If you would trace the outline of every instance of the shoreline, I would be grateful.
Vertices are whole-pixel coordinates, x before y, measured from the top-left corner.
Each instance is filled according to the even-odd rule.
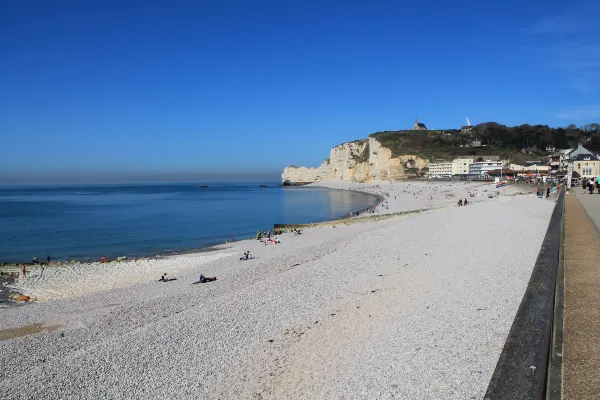
[[[61,293],[60,283],[56,282],[49,288],[42,283],[38,285],[37,280],[57,279],[50,276],[76,272],[76,274],[95,275],[97,280],[105,280],[104,274],[113,274],[121,279],[105,285],[93,288],[87,280],[83,288],[70,288],[74,295],[85,295],[87,290],[98,292],[115,287],[126,287],[157,279],[159,266],[171,275],[183,272],[188,268],[223,257],[228,257],[255,247],[258,242],[253,236],[226,244],[222,243],[201,248],[139,257],[129,256],[122,260],[114,259],[106,263],[101,263],[97,260],[61,261],[54,262],[50,265],[27,264],[30,271],[37,271],[36,282],[23,281],[20,277],[8,287],[15,293],[30,296],[36,300],[49,300],[64,297]],[[348,227],[358,224],[371,224],[454,207],[455,195],[467,193],[479,193],[484,197],[474,203],[485,202],[492,200],[483,195],[489,190],[488,184],[464,184],[432,183],[396,182],[392,183],[374,182],[365,184],[335,181],[314,184],[332,190],[343,190],[357,192],[377,197],[377,204],[364,209],[376,209],[375,214],[362,211],[360,216],[346,216],[335,219],[311,223],[275,225],[279,229],[287,230],[288,234],[280,235],[283,240],[289,240],[289,230],[297,228],[310,229]],[[21,271],[11,263],[0,265],[0,271],[13,272]],[[502,188],[505,197],[510,197],[524,192],[508,188]],[[137,271],[137,275],[132,276],[122,272],[123,267]],[[434,195],[442,201],[432,201]],[[84,276],[76,279],[86,279]]]
[[[227,238],[223,242],[215,243],[210,243],[204,246],[196,248],[188,248],[180,250],[166,250],[150,253],[140,253],[124,254],[120,256],[112,255],[106,256],[111,262],[122,261],[118,258],[125,257],[123,260],[129,260],[152,259],[160,257],[165,257],[208,252],[221,250],[219,246],[227,246],[228,244],[224,242]],[[52,264],[57,265],[68,264],[72,264],[73,260],[79,263],[95,263],[103,256],[87,256],[70,259],[60,259],[52,260]],[[383,196],[376,194],[364,191],[340,189],[321,187],[333,191],[351,191],[374,197],[377,199],[376,205],[357,210],[361,213],[371,208],[376,207],[382,203],[385,199]],[[10,260],[0,260],[0,271],[3,267],[7,268],[12,266],[24,264],[28,266],[35,266],[41,264],[33,264],[31,260],[22,260],[18,261]],[[314,222],[308,224],[316,224],[350,218],[346,215],[335,218]],[[255,237],[244,237],[239,239],[236,238],[236,242],[253,239]],[[40,261],[46,263],[46,261]]]

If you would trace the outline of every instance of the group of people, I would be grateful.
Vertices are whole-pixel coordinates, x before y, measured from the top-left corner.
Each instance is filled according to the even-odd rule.
[[[585,193],[586,187],[589,192],[589,194],[593,194],[594,192],[594,188],[597,188],[598,192],[599,195],[600,193],[600,176],[596,177],[598,178],[583,179],[582,182],[582,189],[583,187]]]
[[[281,242],[277,235],[273,237],[265,238],[264,239],[260,241],[266,245],[270,243],[271,244],[280,244]]]
[[[251,254],[250,251],[246,251],[245,253],[244,251],[242,258],[241,256],[240,261],[244,260],[248,260],[254,258]]]
[[[544,189],[543,187],[538,187],[536,191],[536,194],[538,198],[544,198]],[[550,197],[550,187],[547,187],[546,190],[546,195],[545,197],[548,198]]]
[[[42,264],[37,256],[32,259],[32,264]],[[48,264],[50,264],[52,260],[51,256],[48,253],[46,259],[46,260]]]
[[[192,284],[205,283],[214,281],[218,280],[216,276],[211,277],[207,277],[202,274],[201,273],[198,281],[192,283]],[[168,282],[176,280],[176,278],[169,278],[166,272],[158,279],[158,282]]]
[[[468,203],[467,198],[465,198],[464,201],[461,199],[459,199],[458,204],[459,208],[461,206],[466,206]]]
[[[269,228],[268,230],[264,231],[257,231],[256,239],[259,240],[265,237],[269,239],[270,239],[271,235],[271,232]]]
[[[27,267],[25,263],[22,263],[20,266],[23,278],[27,279]],[[44,262],[40,262],[39,258],[37,257],[33,257],[31,264],[32,265],[44,265]],[[46,260],[48,265],[51,264],[52,260],[50,255],[48,253],[47,256]]]

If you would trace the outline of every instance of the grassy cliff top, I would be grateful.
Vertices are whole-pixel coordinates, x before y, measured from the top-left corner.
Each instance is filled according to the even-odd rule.
[[[509,158],[515,162],[523,162],[532,159],[539,158],[539,155],[523,154],[515,149],[496,147],[498,146],[488,145],[484,147],[460,147],[461,143],[468,143],[471,139],[468,135],[464,135],[458,131],[423,131],[403,130],[401,131],[393,131],[379,132],[369,135],[373,138],[380,142],[386,148],[390,149],[394,157],[405,155],[415,155],[421,158],[433,161],[441,159],[449,161],[460,156],[471,156],[475,158],[482,155],[499,155],[505,158]]]

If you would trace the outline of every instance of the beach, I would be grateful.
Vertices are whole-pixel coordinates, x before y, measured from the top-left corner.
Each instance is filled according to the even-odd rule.
[[[38,300],[31,304],[0,310],[0,392],[7,398],[130,398],[299,399],[482,398],[528,282],[554,206],[553,200],[539,200],[526,187],[496,187],[487,183],[435,182],[371,183],[326,182],[319,185],[337,189],[362,191],[385,196],[373,213],[305,228],[302,235],[283,234],[279,245],[265,245],[255,240],[236,242],[213,251],[109,263],[78,263],[32,272],[30,280],[16,279],[12,287]],[[193,285],[200,274],[219,277],[215,282]],[[155,281],[164,273],[177,280],[166,282]],[[468,198],[469,206],[456,207],[459,198]],[[255,259],[238,261],[248,249]],[[419,214],[400,214],[419,209]]]

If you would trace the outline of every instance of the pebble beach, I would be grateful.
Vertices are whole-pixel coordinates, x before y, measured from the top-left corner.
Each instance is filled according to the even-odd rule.
[[[12,288],[37,300],[33,303],[0,309],[0,397],[13,399],[150,398],[255,399],[482,399],[533,269],[554,205],[554,198],[540,200],[530,193],[536,188],[508,187],[497,189],[488,183],[439,182],[355,183],[327,181],[320,186],[373,193],[385,197],[374,213],[305,228],[302,235],[281,234],[281,244],[265,245],[256,240],[240,241],[205,252],[110,263],[80,263],[30,271],[29,280],[20,277],[11,283]],[[211,283],[193,284],[200,274],[219,278]],[[250,250],[255,259],[238,261],[244,251]],[[164,271],[176,281],[156,282]],[[469,206],[456,207],[459,198],[468,198]],[[411,210],[422,210],[417,214],[400,214]]]

